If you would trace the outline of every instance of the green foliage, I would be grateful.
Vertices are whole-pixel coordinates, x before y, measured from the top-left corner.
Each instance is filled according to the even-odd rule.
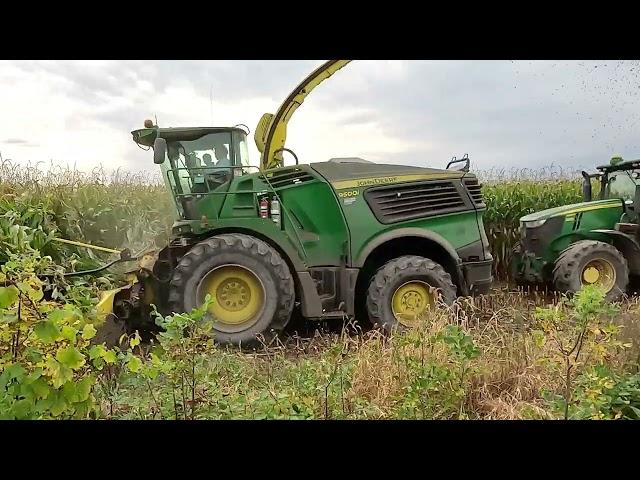
[[[400,348],[400,360],[404,365],[408,378],[401,390],[402,396],[398,399],[397,414],[400,418],[418,418],[422,419],[441,418],[466,418],[464,406],[468,391],[468,375],[472,361],[480,355],[480,351],[474,343],[473,338],[457,325],[447,325],[443,330],[427,337],[423,331],[409,333],[398,339]],[[440,345],[446,346],[444,359],[435,353]],[[412,346],[408,354],[404,346]]]
[[[163,330],[157,336],[158,344],[148,352],[142,348],[140,336],[136,334],[124,340],[127,348],[119,353],[118,360],[121,365],[122,378],[116,379],[126,388],[144,388],[153,406],[153,415],[158,415],[162,418],[193,419],[197,417],[199,404],[197,400],[198,387],[208,375],[204,367],[208,361],[205,351],[209,352],[213,351],[213,341],[210,334],[211,324],[205,317],[210,300],[207,296],[207,302],[200,308],[188,313],[171,315],[163,317],[155,312],[156,322]]]
[[[1,281],[6,286],[0,287],[0,349],[0,419],[15,419],[84,418],[96,414],[96,402],[92,392],[99,366],[86,361],[95,359],[97,355],[90,356],[90,341],[97,331],[87,320],[80,309],[72,304],[61,305],[44,299],[42,282],[33,274],[43,259],[36,254],[19,258],[12,254],[11,260],[2,266]]]
[[[608,365],[599,364],[583,372],[576,380],[576,389],[574,397],[574,402],[571,406],[569,418],[582,419],[629,419],[640,420],[640,373],[622,373],[613,371]]]
[[[563,386],[562,392],[547,392],[546,396],[553,406],[554,410],[565,418],[584,418],[587,412],[596,412],[600,397],[613,387],[613,380],[600,374],[607,370],[606,361],[619,350],[629,347],[617,338],[621,328],[613,322],[613,315],[619,311],[618,306],[606,303],[604,292],[596,286],[585,286],[581,291],[577,292],[572,300],[566,303],[569,308],[565,310],[563,303],[546,309],[538,308],[536,314],[538,324],[547,340],[552,341],[555,346],[555,354],[547,359],[551,368],[556,370]],[[578,388],[576,392],[576,376]]]

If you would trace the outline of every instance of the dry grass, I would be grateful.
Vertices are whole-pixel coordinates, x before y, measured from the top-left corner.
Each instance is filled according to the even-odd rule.
[[[394,418],[397,400],[402,397],[403,388],[410,382],[411,370],[407,368],[407,358],[426,359],[435,364],[455,366],[445,345],[428,340],[441,333],[447,325],[458,325],[471,337],[481,353],[472,363],[473,374],[469,375],[463,407],[471,418],[498,419],[549,418],[542,395],[544,391],[556,392],[560,390],[564,380],[563,373],[549,361],[557,354],[555,343],[546,342],[542,347],[534,341],[532,331],[535,327],[535,307],[544,307],[551,298],[542,294],[534,295],[503,291],[473,300],[465,300],[456,306],[431,315],[420,329],[408,335],[418,339],[415,347],[406,341],[407,333],[386,339],[377,332],[371,332],[360,338],[347,340],[356,343],[352,348],[355,364],[347,398],[364,400],[372,405],[381,418]],[[624,326],[620,338],[634,345],[608,361],[619,369],[637,360],[640,343],[640,303],[636,298],[622,303],[622,311],[615,321]]]

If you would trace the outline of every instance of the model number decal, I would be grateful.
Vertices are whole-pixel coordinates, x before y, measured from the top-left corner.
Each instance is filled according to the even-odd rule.
[[[338,196],[341,198],[348,198],[355,197],[359,195],[359,191],[357,190],[350,190],[352,191],[340,192],[339,191]]]

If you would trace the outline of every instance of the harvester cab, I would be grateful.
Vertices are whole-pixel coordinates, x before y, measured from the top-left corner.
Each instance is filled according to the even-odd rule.
[[[285,147],[286,127],[293,113],[316,86],[350,61],[328,61],[299,84],[275,113],[263,115],[253,136],[261,156],[258,167],[249,163],[246,128],[161,128],[146,121],[144,129],[132,131],[134,142],[154,149],[154,159],[175,202],[176,216],[169,244],[136,273],[138,281],[113,295],[113,321],[118,321],[116,311],[124,311],[126,328],[153,329],[148,319],[152,303],[162,315],[190,311],[209,300],[208,316],[213,322],[214,339],[222,344],[251,345],[269,340],[286,326],[295,308],[303,318],[314,320],[366,318],[386,331],[411,327],[440,301],[451,303],[457,296],[487,291],[491,283],[492,259],[482,220],[486,208],[478,179],[470,172],[468,155],[442,169],[375,163],[354,157],[302,165],[293,151]],[[285,166],[283,154],[290,154],[295,164]]]
[[[154,162],[160,166],[166,187],[172,193],[179,218],[186,220],[195,220],[194,202],[203,195],[216,191],[223,186],[228,186],[231,179],[257,169],[250,166],[247,139],[248,129],[241,126],[229,127],[167,128],[160,128],[147,120],[144,129],[132,131],[133,140],[139,145],[154,148]]]
[[[578,291],[583,285],[594,284],[601,287],[609,300],[616,300],[625,293],[629,284],[629,278],[640,275],[640,241],[638,225],[640,221],[640,160],[625,161],[619,157],[614,157],[609,164],[596,167],[597,173],[582,172],[582,182],[583,202],[554,208],[530,214],[520,219],[520,243],[516,246],[514,259],[515,277],[517,283],[546,284],[561,292],[572,293]],[[592,192],[594,183],[598,185],[598,196],[595,200]]]

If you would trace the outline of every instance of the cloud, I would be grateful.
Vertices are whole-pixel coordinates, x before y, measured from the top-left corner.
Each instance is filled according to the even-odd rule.
[[[2,142],[8,145],[13,145],[23,147],[38,147],[39,145],[40,144],[30,142],[30,141],[24,139],[18,138],[9,138]]]
[[[594,166],[619,153],[628,159],[637,155],[640,145],[636,132],[640,118],[639,62],[467,61],[353,61],[312,92],[290,122],[287,145],[294,150],[305,164],[338,156],[357,156],[380,162],[433,166],[442,166],[453,156],[469,154],[476,168],[564,165]],[[144,119],[157,116],[160,126],[192,126],[248,124],[253,130],[263,112],[275,112],[283,98],[322,61],[109,61],[0,61],[0,130],[7,139],[2,144],[3,154],[22,160],[70,163],[88,170],[99,164],[107,166],[155,170],[149,153],[139,149],[131,140],[130,131],[141,127]],[[258,153],[251,141],[251,156],[257,163]]]

